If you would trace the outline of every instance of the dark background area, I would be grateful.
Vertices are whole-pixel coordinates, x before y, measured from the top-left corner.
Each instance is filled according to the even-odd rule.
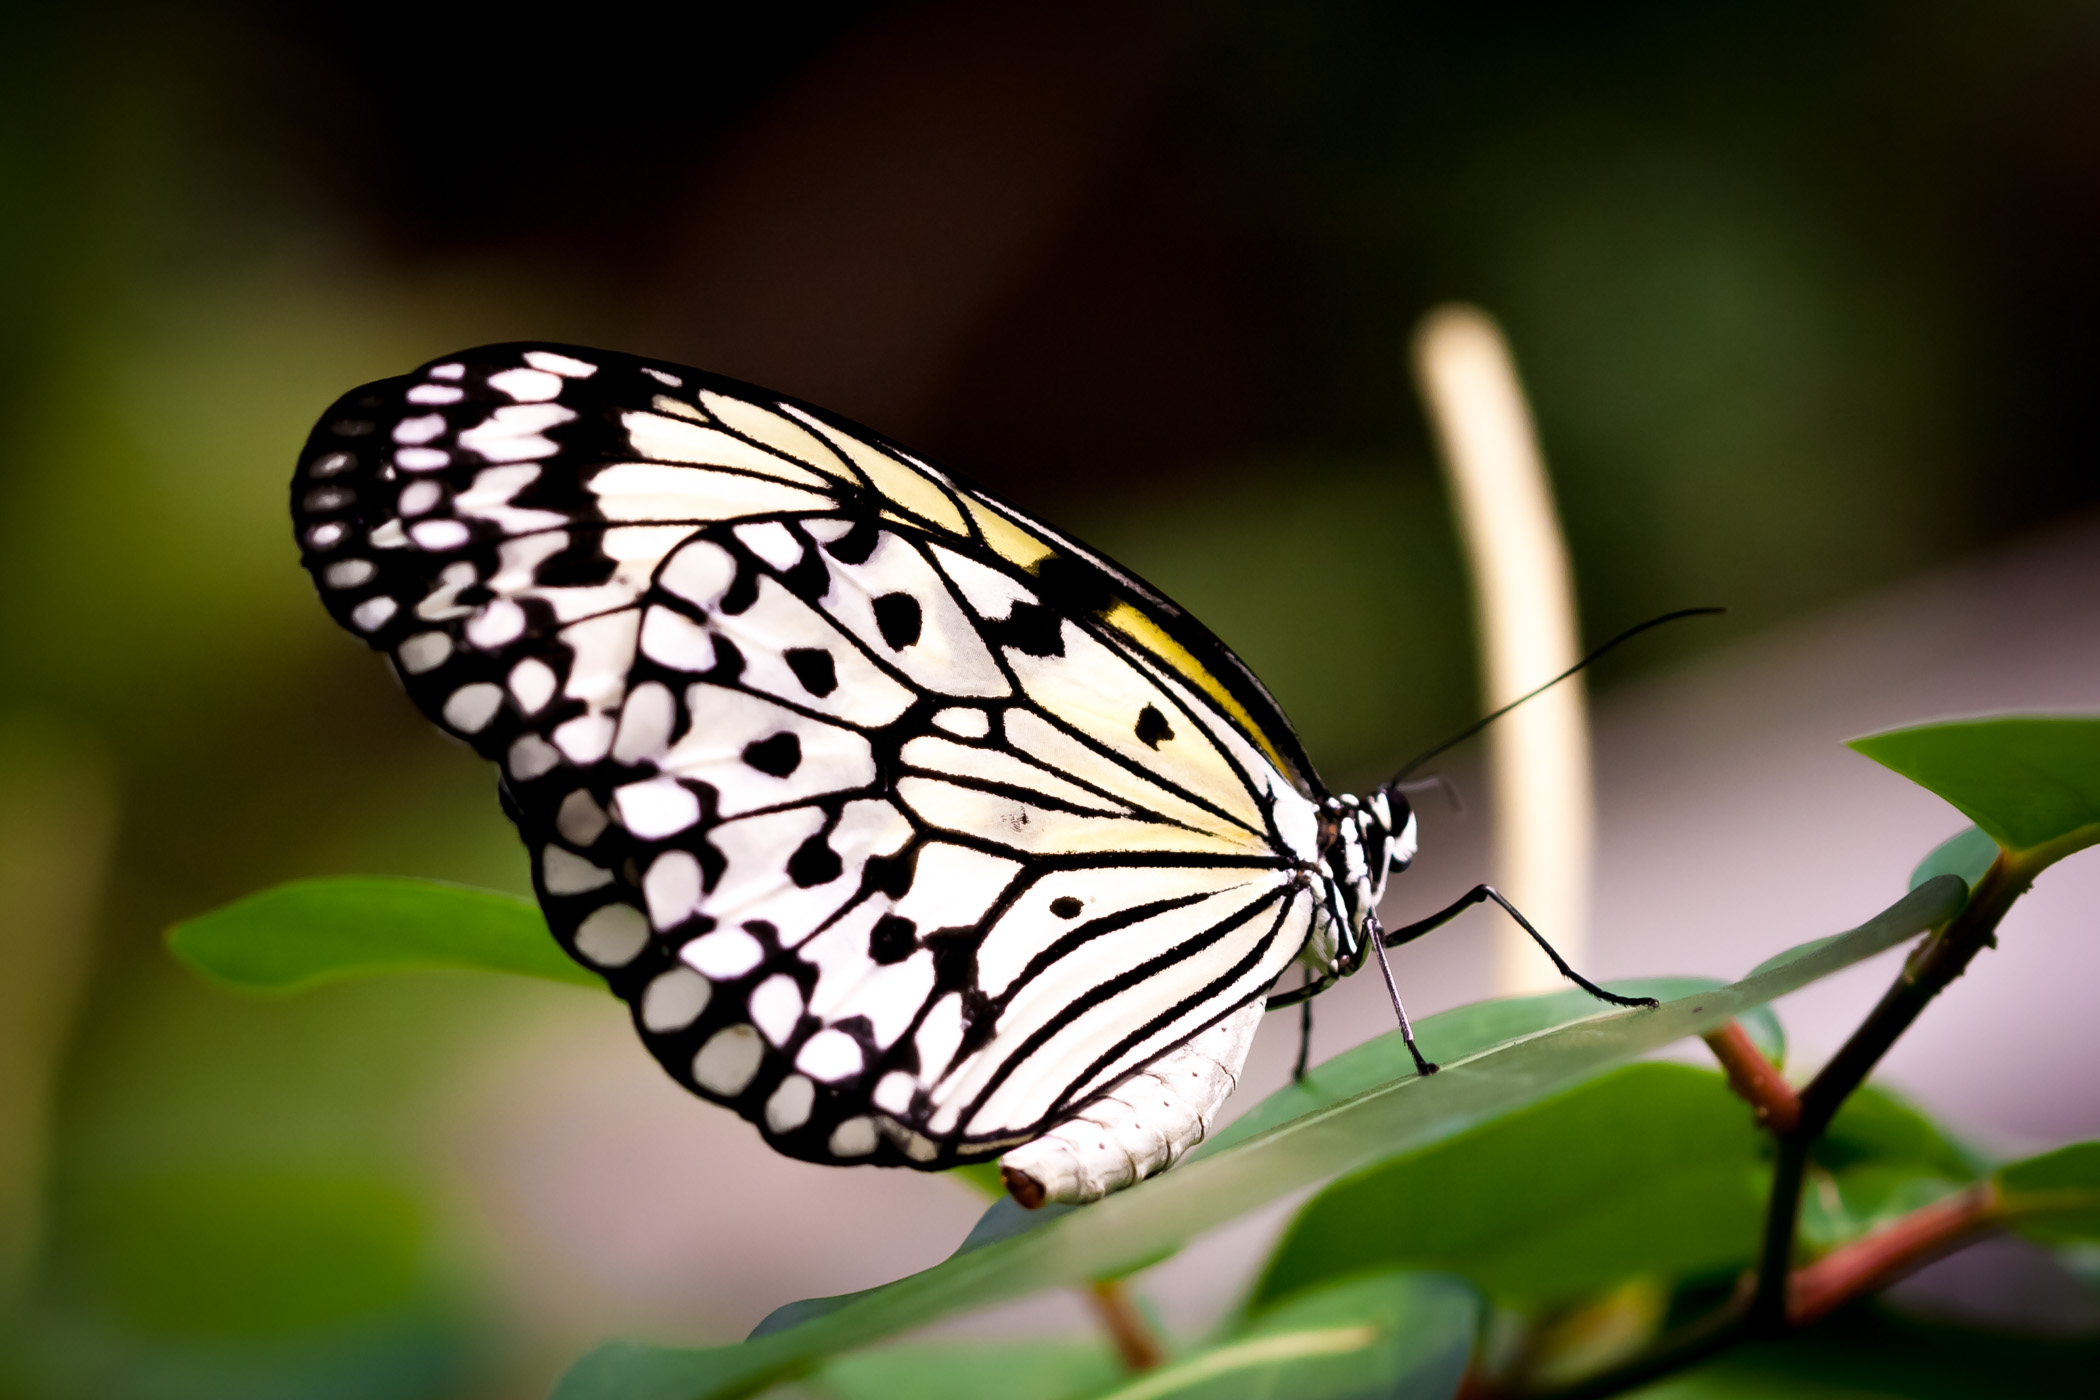
[[[1201,615],[1268,679],[1337,786],[1373,779],[1474,713],[1467,593],[1406,360],[1410,328],[1436,302],[1473,300],[1503,321],[1525,375],[1569,533],[1588,635],[1684,604],[1726,603],[1726,621],[1653,639],[1600,671],[1602,687],[2090,509],[2099,493],[2100,9],[2075,3],[1322,4],[831,4],[578,9],[551,23],[488,5],[9,5],[0,10],[0,769],[25,892],[13,932],[27,1017],[0,1037],[13,1327],[8,1357],[25,1395],[533,1394],[546,1372],[455,1206],[436,1127],[476,1058],[531,1037],[556,993],[447,978],[336,989],[297,1003],[237,1003],[171,967],[158,941],[166,923],[282,877],[368,870],[522,887],[525,872],[477,764],[437,739],[313,604],[283,518],[283,483],[313,415],[346,388],[474,342],[544,337],[698,363],[828,405],[913,444],[1117,554]]]

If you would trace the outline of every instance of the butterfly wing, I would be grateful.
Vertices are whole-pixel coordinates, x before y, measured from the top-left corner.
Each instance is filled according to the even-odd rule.
[[[631,1003],[642,1036],[674,1077],[758,1123],[776,1148],[810,1159],[948,1165],[1027,1140],[1118,1080],[1260,996],[1332,910],[1324,881],[1307,877],[1318,835],[1314,779],[1276,705],[1224,646],[1140,581],[993,497],[820,410],[687,368],[568,347],[512,345],[473,351],[346,395],[315,429],[293,487],[293,514],[307,564],[336,619],[386,653],[424,713],[501,766],[506,804],[533,855],[536,886],[556,938]]]

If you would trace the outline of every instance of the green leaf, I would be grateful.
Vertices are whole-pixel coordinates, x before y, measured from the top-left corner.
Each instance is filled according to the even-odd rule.
[[[1973,824],[1935,847],[1913,871],[1909,884],[1912,889],[1939,875],[1951,874],[1963,879],[1972,890],[1998,857],[2000,850],[1996,840]]]
[[[1469,1360],[1478,1320],[1478,1302],[1466,1288],[1451,1279],[1387,1273],[1308,1293],[1261,1314],[1230,1339],[1187,1358],[1135,1378],[1100,1400],[1263,1400],[1280,1395],[1299,1400],[1343,1400],[1370,1396],[1446,1400],[1457,1391]]]
[[[548,931],[540,911],[530,902],[492,891],[428,881],[388,877],[343,877],[295,881],[260,892],[173,926],[168,935],[169,948],[180,961],[213,980],[252,991],[288,991],[357,976],[441,968],[509,972],[602,989],[604,981],[567,957]]]
[[[1440,1270],[1464,1276],[1497,1302],[1523,1309],[1572,1300],[1638,1276],[1689,1277],[1737,1267],[1754,1257],[1761,1212],[1763,1134],[1718,1072],[1659,1062],[1629,1067],[1452,1139],[1344,1177],[1307,1203],[1285,1233],[1253,1290],[1254,1304],[1271,1302],[1323,1281],[1375,1268]]]
[[[1897,1095],[1869,1084],[1851,1094],[1813,1150],[1817,1164],[1837,1172],[1861,1165],[1908,1166],[1951,1180],[1966,1182],[1979,1179],[1989,1167],[1982,1157],[1944,1132],[1935,1122]]]
[[[1305,1080],[1274,1092],[1200,1147],[1193,1157],[1212,1155],[1280,1124],[1413,1074],[1413,1061],[1399,1035],[1388,1033],[1310,1068]],[[1489,1048],[1584,1019],[1610,1014],[1611,1008],[1576,988],[1563,991],[1479,1002],[1434,1015],[1415,1024],[1416,1038],[1427,1056],[1436,1061],[1459,1061]],[[1609,989],[1621,995],[1675,1000],[1726,986],[1718,980],[1703,978],[1656,978],[1610,983]],[[1766,1005],[1748,1009],[1740,1019],[1759,1049],[1776,1062],[1784,1061],[1785,1039],[1777,1017]]]
[[[2100,840],[2100,717],[2011,716],[1916,726],[1852,740],[1848,746],[1933,791],[1961,811],[2006,851],[2028,856],[2033,869]]]
[[[1901,943],[1952,916],[1966,899],[1959,879],[1929,882],[1859,928],[1780,968],[1724,988],[1677,998],[1656,1009],[1624,1010],[1585,1019],[1447,1063],[1443,1074],[1377,1085],[1082,1209],[1040,1213],[1042,1224],[1016,1233],[1001,1233],[1011,1202],[995,1206],[963,1249],[940,1265],[875,1290],[783,1308],[804,1320],[765,1331],[740,1346],[675,1350],[621,1342],[601,1348],[574,1365],[555,1391],[560,1400],[683,1400],[746,1394],[809,1369],[813,1362],[946,1315],[1109,1274],[1215,1227],[1267,1201],[1392,1154],[1426,1147],[1688,1036],[1701,1035],[1769,1001]]]
[[[2007,1165],[1998,1174],[2002,1209],[2021,1234],[2048,1245],[2100,1242],[2100,1142],[2088,1141]]]
[[[805,1382],[805,1388],[827,1400],[890,1400],[903,1395],[918,1400],[973,1400],[994,1395],[1006,1400],[1070,1400],[1111,1389],[1126,1373],[1114,1351],[1102,1340],[1027,1340],[1001,1342],[909,1343],[838,1357]]]

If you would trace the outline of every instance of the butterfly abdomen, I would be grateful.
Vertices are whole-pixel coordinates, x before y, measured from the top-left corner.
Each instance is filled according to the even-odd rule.
[[[1002,1176],[1017,1201],[1031,1210],[1049,1202],[1079,1204],[1096,1200],[1169,1168],[1205,1139],[1221,1105],[1235,1088],[1264,1008],[1257,1000],[1147,1066],[1071,1118],[1001,1158]]]

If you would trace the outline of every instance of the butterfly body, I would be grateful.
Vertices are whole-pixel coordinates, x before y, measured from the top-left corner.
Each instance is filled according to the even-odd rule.
[[[644,1042],[680,1083],[749,1117],[779,1151],[816,1161],[942,1167],[1008,1153],[1009,1176],[1051,1199],[1085,1199],[1163,1169],[1200,1140],[1239,1071],[1266,993],[1294,962],[1316,987],[1356,969],[1387,874],[1413,856],[1414,820],[1398,794],[1328,795],[1275,702],[1223,643],[1141,580],[976,486],[820,409],[681,366],[564,346],[506,345],[473,350],[347,394],[315,427],[292,487],[293,517],[306,564],[336,620],[390,657],[408,692],[433,720],[500,766],[502,799],[532,854],[535,886],[555,937],[629,1003]]]

